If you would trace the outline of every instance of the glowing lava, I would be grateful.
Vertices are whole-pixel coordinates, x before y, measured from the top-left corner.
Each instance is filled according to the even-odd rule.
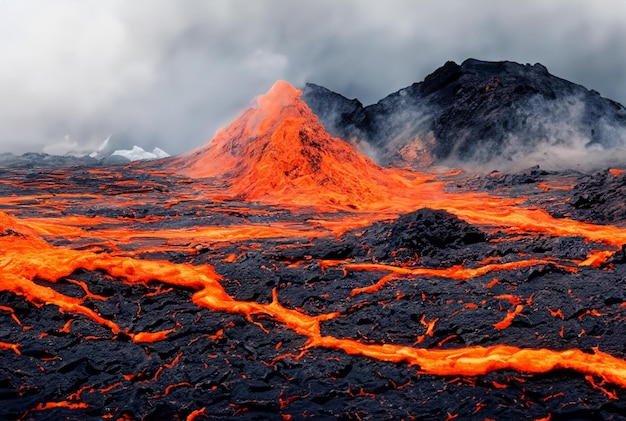
[[[600,377],[609,382],[626,387],[626,362],[599,351],[590,354],[577,350],[561,351],[522,349],[511,346],[473,347],[449,350],[431,350],[389,344],[377,345],[364,344],[355,340],[321,335],[320,322],[342,316],[336,312],[312,316],[285,307],[279,303],[275,289],[272,302],[268,304],[235,300],[226,293],[219,282],[220,278],[210,266],[197,267],[160,261],[148,261],[51,247],[33,234],[16,220],[0,212],[0,220],[5,233],[9,228],[15,234],[0,237],[0,245],[6,251],[0,259],[3,275],[2,289],[21,295],[36,305],[53,304],[65,312],[83,315],[111,329],[114,334],[120,333],[120,328],[112,321],[105,319],[92,310],[84,306],[82,300],[63,295],[48,287],[36,285],[35,278],[47,279],[53,282],[72,273],[78,269],[103,270],[126,283],[144,283],[157,280],[171,285],[194,288],[193,302],[211,310],[242,314],[252,321],[252,315],[263,315],[308,338],[307,346],[339,349],[351,354],[365,356],[391,362],[404,362],[418,366],[421,372],[442,375],[464,375],[471,376],[505,368],[532,373],[541,373],[560,368],[566,368]],[[148,342],[166,339],[170,331],[127,333],[135,342]],[[523,306],[518,305],[497,328],[504,329]],[[0,349],[11,350],[19,354],[18,345],[1,343]],[[446,275],[454,277],[457,272],[463,277],[477,274],[465,274],[457,267]],[[368,269],[371,267],[354,265],[353,269]],[[35,410],[48,409],[45,404]],[[491,267],[478,272],[495,270]]]
[[[325,205],[355,208],[376,207],[393,200],[393,192],[406,187],[409,183],[395,171],[382,169],[370,159],[357,153],[347,142],[330,136],[300,96],[301,91],[280,80],[264,95],[257,98],[257,105],[249,109],[227,128],[219,131],[208,145],[181,159],[176,165],[184,166],[183,173],[191,177],[217,177],[230,186],[230,194],[246,200],[305,205]]]

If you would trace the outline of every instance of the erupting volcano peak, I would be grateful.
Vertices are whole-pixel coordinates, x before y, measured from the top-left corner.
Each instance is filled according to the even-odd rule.
[[[296,104],[302,93],[300,90],[294,87],[289,83],[282,80],[277,80],[267,93],[257,98],[257,100],[259,107],[266,110],[270,110],[278,106],[292,106]]]
[[[286,203],[342,206],[360,208],[368,204],[384,202],[389,198],[391,190],[401,188],[402,180],[392,177],[393,173],[380,167],[370,159],[358,153],[347,142],[329,135],[309,107],[301,98],[302,92],[284,81],[278,81],[266,94],[257,98],[257,104],[246,110],[228,127],[219,131],[209,144],[178,161],[183,168],[181,172],[194,178],[213,177],[222,178],[233,197],[249,200],[268,201]]]

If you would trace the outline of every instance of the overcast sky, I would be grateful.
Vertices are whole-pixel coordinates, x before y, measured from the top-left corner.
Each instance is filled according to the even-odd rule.
[[[442,1],[400,0],[319,0],[313,1],[266,0],[0,0],[0,152],[24,153],[28,151],[56,153],[83,150],[90,153],[110,134],[122,146],[139,145],[147,149],[157,146],[174,155],[207,143],[218,128],[229,123],[255,96],[263,93],[279,78],[298,86],[311,81],[368,104],[423,78],[450,59],[459,63],[467,58],[542,63],[553,74],[599,91],[602,95],[626,104],[626,0],[527,0],[523,1],[451,0]]]

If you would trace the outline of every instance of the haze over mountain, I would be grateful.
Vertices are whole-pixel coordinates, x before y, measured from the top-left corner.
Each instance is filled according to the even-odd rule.
[[[434,162],[457,166],[492,165],[508,168],[540,164],[546,167],[602,166],[617,162],[626,156],[623,149],[626,142],[626,109],[619,103],[602,97],[596,92],[552,75],[540,64],[524,65],[508,61],[491,62],[468,59],[460,65],[450,61],[419,82],[393,93],[373,105],[365,106],[355,98],[351,100],[320,86],[309,84],[305,85],[303,97],[331,134],[344,139],[353,139],[365,146],[364,150],[382,165],[406,166],[419,168]]]

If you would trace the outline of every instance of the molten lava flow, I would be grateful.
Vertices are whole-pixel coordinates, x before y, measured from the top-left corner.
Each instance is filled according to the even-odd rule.
[[[585,260],[579,263],[580,266],[589,266],[597,268],[601,267],[607,260],[607,259],[613,255],[613,252],[605,250],[597,250],[591,252]]]
[[[347,263],[343,265],[344,269],[378,271],[388,271],[398,274],[413,276],[427,276],[442,277],[459,280],[465,280],[476,277],[481,276],[490,272],[499,271],[512,270],[541,265],[552,265],[566,271],[576,271],[575,267],[560,264],[547,260],[532,259],[513,262],[496,264],[490,264],[475,268],[466,268],[462,266],[454,266],[443,269],[419,268],[406,268],[389,265],[379,264],[355,264]],[[396,279],[395,277],[384,277],[375,284],[368,287],[354,289],[351,294],[352,296],[362,293],[369,293],[378,291],[390,281]],[[322,266],[333,266],[341,264],[339,261],[321,261]]]
[[[520,304],[516,305],[515,309],[512,311],[507,311],[507,314],[505,318],[501,321],[493,325],[498,330],[506,329],[506,328],[510,326],[516,316],[520,314],[523,310],[524,306]]]
[[[398,362],[406,362],[419,367],[421,372],[442,375],[462,375],[471,376],[485,374],[491,371],[506,368],[528,373],[543,373],[558,369],[569,369],[598,376],[610,382],[626,388],[626,362],[596,350],[592,355],[579,350],[555,351],[543,349],[520,349],[512,346],[470,347],[452,350],[429,350],[385,344],[381,345],[365,345],[356,341],[329,337],[322,337],[317,340],[311,340],[310,345],[341,349],[350,354],[367,356],[385,361]]]
[[[245,315],[250,321],[255,314],[267,317],[308,338],[307,346],[342,350],[349,354],[364,356],[392,362],[405,362],[419,367],[420,372],[441,375],[461,375],[472,376],[507,368],[530,373],[539,373],[564,368],[599,377],[609,382],[626,387],[626,362],[596,350],[592,355],[578,350],[554,351],[543,349],[522,349],[512,346],[469,347],[449,350],[424,349],[390,344],[365,344],[355,340],[322,335],[319,323],[343,316],[337,312],[311,316],[297,310],[287,308],[279,303],[277,291],[273,290],[273,301],[267,304],[237,300],[226,293],[212,267],[143,260],[52,247],[34,235],[29,229],[5,214],[0,214],[4,230],[10,229],[13,235],[0,237],[0,245],[5,251],[0,260],[3,273],[2,289],[21,295],[35,304],[55,304],[64,312],[83,315],[111,329],[114,334],[122,331],[117,324],[100,316],[94,311],[84,306],[81,299],[69,297],[34,282],[35,277],[53,282],[69,275],[77,269],[102,270],[127,283],[145,283],[152,280],[194,289],[192,300],[198,305],[212,310]],[[351,269],[364,270],[390,270],[397,273],[439,276],[462,279],[491,271],[549,263],[542,261],[527,261],[498,265],[489,265],[485,268],[467,269],[456,267],[446,270],[428,270],[397,268],[381,265],[345,265]],[[127,333],[137,342],[163,340],[176,329],[154,332]],[[503,329],[521,311],[522,305],[518,304],[496,328]],[[425,335],[431,335],[437,319],[427,322],[424,318],[421,323],[429,327]],[[0,348],[19,353],[18,345],[2,343]],[[171,384],[164,396],[174,387],[189,386],[187,382]],[[516,303],[512,297],[500,297]],[[35,410],[44,410],[48,406],[43,405]]]
[[[13,344],[2,342],[0,342],[0,350],[10,350],[14,352],[19,355],[21,355],[21,353],[19,350],[19,344]]]

